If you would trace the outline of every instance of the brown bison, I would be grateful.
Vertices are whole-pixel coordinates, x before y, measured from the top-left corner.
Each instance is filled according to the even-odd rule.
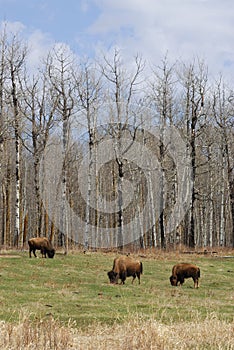
[[[170,277],[170,281],[172,286],[177,286],[179,282],[181,286],[184,282],[184,279],[192,277],[191,278],[193,279],[194,283],[194,288],[198,288],[199,287],[198,282],[199,284],[200,272],[200,268],[192,264],[186,263],[180,263],[175,265],[174,265],[172,269],[172,276]]]
[[[44,237],[35,237],[37,238],[32,238],[28,240],[29,250],[29,256],[31,259],[31,252],[33,252],[34,256],[37,257],[35,252],[36,250],[40,250],[43,258],[44,257],[45,257],[45,259],[47,254],[48,258],[53,258],[55,253],[55,250],[52,245],[48,238]]]
[[[118,284],[118,279],[122,280],[121,281],[121,284],[125,284],[126,277],[132,276],[133,277],[132,282],[133,283],[137,275],[138,279],[140,285],[140,276],[143,272],[143,266],[141,262],[137,261],[130,257],[126,256],[122,256],[114,259],[113,266],[112,270],[107,273],[110,281],[110,283],[117,284]]]

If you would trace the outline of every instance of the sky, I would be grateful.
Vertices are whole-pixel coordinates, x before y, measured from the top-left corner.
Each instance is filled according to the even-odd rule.
[[[21,31],[29,44],[31,51],[31,60],[35,63],[41,55],[56,43],[63,43],[69,46],[73,52],[79,56],[93,57],[102,52],[110,51],[115,47],[121,50],[122,56],[128,59],[139,54],[152,65],[159,65],[162,59],[167,55],[172,62],[177,60],[192,61],[197,57],[206,63],[210,74],[215,77],[221,74],[231,82],[234,82],[234,0],[66,0],[0,0],[0,22],[5,24],[13,31]]]

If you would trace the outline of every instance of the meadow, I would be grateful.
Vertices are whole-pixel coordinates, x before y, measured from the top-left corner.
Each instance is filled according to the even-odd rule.
[[[140,286],[137,280],[131,285],[132,278],[127,278],[125,285],[110,285],[107,272],[111,270],[115,253],[88,252],[74,251],[65,256],[62,252],[57,252],[54,259],[42,259],[38,252],[38,258],[29,258],[27,250],[0,254],[0,349],[7,349],[114,349],[234,349],[234,252],[214,254],[189,254],[153,252],[131,254],[143,262],[143,273]],[[192,279],[187,279],[182,287],[171,287],[169,280],[173,264],[183,261],[196,263],[201,269],[200,289],[194,289]]]

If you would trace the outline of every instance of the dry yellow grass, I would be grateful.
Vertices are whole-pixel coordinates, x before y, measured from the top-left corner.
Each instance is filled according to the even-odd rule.
[[[194,322],[186,322],[170,325],[166,325],[152,319],[148,321],[142,321],[136,317],[131,323],[127,323],[120,325],[115,325],[111,327],[91,327],[84,333],[75,336],[75,349],[100,350],[105,350],[109,349],[116,350],[132,350],[136,349],[143,350],[149,350],[153,349],[162,350],[212,349],[222,349],[229,350],[234,349],[234,323],[228,323],[218,320],[215,316],[211,316],[204,321],[194,320]]]
[[[0,326],[0,350],[35,350],[33,349],[41,350],[50,350],[48,349],[58,350],[63,349],[63,350],[71,348],[73,343],[73,338],[71,330],[69,328],[61,326],[61,324],[52,318],[45,320],[30,321],[29,317],[24,315],[20,317],[20,321],[16,324],[12,323],[8,323],[4,321],[1,321]]]
[[[234,322],[230,323],[219,320],[215,315],[211,314],[205,320],[201,321],[198,315],[194,315],[194,322],[183,322],[176,324],[166,325],[152,319],[146,321],[137,316],[130,322],[125,322],[121,324],[115,324],[111,326],[98,324],[90,325],[84,332],[74,327],[64,327],[52,318],[46,321],[38,320],[31,323],[26,316],[17,324],[9,324],[2,321],[0,325],[0,348],[3,350],[31,350],[35,349],[40,350],[98,350],[154,350],[169,350],[208,349],[212,350],[219,349],[230,350],[234,349]]]

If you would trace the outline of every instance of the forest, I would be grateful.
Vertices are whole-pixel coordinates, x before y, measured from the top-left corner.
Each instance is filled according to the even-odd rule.
[[[157,248],[174,249],[184,246],[191,248],[234,247],[234,90],[221,75],[212,78],[204,60],[197,58],[189,62],[178,60],[172,63],[167,55],[150,63],[139,54],[131,59],[124,59],[120,49],[116,48],[110,52],[105,52],[94,58],[78,57],[65,45],[57,44],[42,58],[37,66],[32,67],[29,45],[17,34],[8,33],[5,27],[0,34],[0,174],[1,178],[0,199],[0,227],[1,247],[24,247],[31,236],[47,236],[58,247],[63,247],[67,253],[70,247],[77,246],[85,249],[133,247],[137,249]]]

